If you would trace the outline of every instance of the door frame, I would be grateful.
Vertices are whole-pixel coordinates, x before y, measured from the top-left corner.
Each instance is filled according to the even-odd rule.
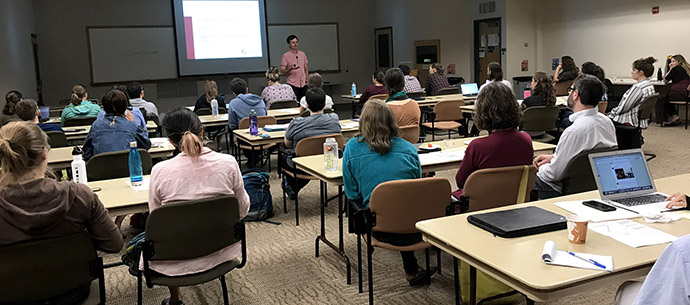
[[[500,42],[498,47],[499,57],[499,63],[503,67],[502,61],[503,57],[502,52],[503,45],[502,26],[502,17],[493,18],[474,20],[474,26],[473,30],[474,36],[474,51],[473,49],[474,57],[474,82],[479,83],[480,75],[481,71],[479,59],[479,50],[481,46],[480,39],[478,24],[484,22],[498,22],[498,33],[500,38]]]
[[[379,45],[379,35],[388,34],[389,39],[388,43],[389,47],[389,60],[388,64],[389,64],[388,68],[394,67],[394,51],[392,26],[386,27],[374,28],[374,39],[375,61],[375,70],[380,70],[378,43]],[[386,71],[381,71],[384,72]]]

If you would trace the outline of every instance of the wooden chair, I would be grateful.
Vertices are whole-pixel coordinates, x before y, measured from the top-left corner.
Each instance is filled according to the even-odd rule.
[[[567,96],[568,94],[568,90],[572,85],[574,81],[575,80],[567,80],[569,81],[565,81],[559,82],[554,84],[555,94],[558,96]]]
[[[94,181],[111,179],[129,177],[129,150],[122,150],[120,151],[108,152],[95,155],[86,162],[87,172],[88,181]],[[152,166],[152,159],[148,151],[143,149],[138,149],[139,153],[141,157],[143,174],[146,175],[150,174]]]
[[[531,134],[534,141],[543,142],[549,142],[555,139],[554,137],[545,132],[556,128],[556,120],[558,119],[559,109],[557,106],[534,106],[524,110],[521,125],[521,130]]]
[[[279,109],[292,108],[299,107],[299,105],[298,101],[294,100],[280,100],[272,103],[271,104],[269,109]]]
[[[409,125],[407,126],[401,126],[400,129],[400,137],[404,139],[413,144],[415,144],[419,142],[420,136],[420,129],[419,125]]]
[[[600,101],[598,104],[598,111],[603,114],[606,114],[606,110],[608,106],[608,101]]]
[[[49,239],[28,241],[0,247],[0,303],[35,303],[51,304],[50,299],[67,293],[80,287],[91,285],[89,296],[82,304],[105,304],[105,283],[102,258],[97,255],[96,249],[88,232],[84,231],[75,234]],[[98,283],[92,282],[98,278]]]
[[[598,189],[593,175],[588,156],[593,153],[603,152],[616,150],[616,146],[612,148],[597,148],[590,150],[581,152],[571,159],[566,166],[562,182],[562,188],[561,193],[564,195],[574,194]]]
[[[245,226],[240,217],[238,200],[233,196],[224,195],[211,198],[171,203],[162,206],[152,211],[146,222],[146,235],[142,252],[144,269],[138,273],[138,304],[142,305],[142,274],[146,281],[147,287],[151,288],[155,285],[182,287],[196,285],[218,279],[221,284],[223,299],[225,305],[229,304],[225,279],[225,274],[234,269],[243,268],[246,262],[246,241]],[[161,261],[187,260],[207,256],[238,242],[241,243],[242,250],[241,259],[235,259],[221,264],[203,272],[179,276],[167,276],[150,269],[150,262]]]
[[[443,88],[439,90],[436,94],[437,96],[440,95],[447,95],[456,94],[460,94],[460,89],[457,87],[446,87],[448,88]]]
[[[87,117],[71,118],[64,121],[63,127],[82,126],[89,126],[93,124],[93,122],[98,118],[95,116],[91,117]]]
[[[373,191],[370,198],[369,207],[363,211],[366,222],[366,232],[358,235],[358,267],[360,292],[362,288],[361,240],[363,236],[367,245],[369,304],[373,304],[373,282],[372,255],[375,247],[396,251],[413,251],[425,249],[426,270],[430,270],[429,249],[432,245],[423,241],[407,246],[398,246],[379,241],[372,236],[372,232],[381,232],[399,234],[419,233],[415,226],[416,222],[445,216],[449,206],[451,193],[450,184],[446,178],[429,178],[411,179],[390,181],[379,184]],[[427,284],[431,284],[430,275],[427,279]]]
[[[323,144],[327,138],[335,138],[339,148],[343,148],[345,142],[342,134],[328,134],[324,135],[316,136],[305,138],[299,141],[295,147],[295,157],[299,157],[323,154]],[[318,178],[297,170],[292,171],[283,167],[281,170],[283,174],[289,175],[296,179],[320,180]],[[296,195],[295,200],[295,210],[296,226],[299,226],[299,214],[298,210],[299,204],[299,191],[296,186],[293,186]],[[283,195],[284,213],[287,213],[286,194],[285,190],[283,188]]]
[[[433,107],[433,113],[427,113],[431,115],[430,122],[423,123],[422,126],[430,128],[432,133],[432,141],[435,140],[435,133],[436,129],[448,131],[448,137],[451,138],[451,130],[457,129],[459,135],[462,133],[460,129],[463,125],[455,121],[463,120],[463,113],[459,107],[464,105],[464,101],[460,99],[458,100],[441,100]]]
[[[685,107],[685,129],[688,129],[688,109],[690,105],[690,85],[687,86],[686,92],[688,93],[687,98],[683,101],[670,101],[668,102],[672,104],[677,106],[675,107],[677,108],[682,105],[686,106]]]
[[[372,96],[367,99],[367,102],[374,99],[382,100],[384,101],[388,99],[389,95],[387,94],[378,94]],[[356,116],[359,116],[355,114],[358,114],[361,113],[361,109],[363,106],[363,104],[361,103],[354,102],[353,106],[354,106],[353,110],[353,114]]]
[[[537,168],[532,165],[519,165],[517,166],[512,166],[481,169],[473,172],[468,178],[463,189],[463,195],[460,199],[461,201],[465,200],[469,203],[467,212],[477,211],[519,203],[528,202],[530,198],[530,192],[535,186]],[[497,193],[496,190],[502,190]]]
[[[70,146],[68,142],[64,133],[65,132],[57,131],[47,131],[45,132],[49,139],[49,143],[52,148],[65,147]]]
[[[235,155],[239,158],[237,162],[242,162],[241,154],[242,154],[240,150],[250,150],[251,152],[250,156],[253,156],[255,150],[257,152],[257,147],[249,144],[243,141],[238,141],[233,144],[236,148],[236,153]],[[275,124],[278,122],[274,116],[257,116],[257,128],[262,128],[263,126]],[[249,129],[249,116],[241,120],[238,125],[238,129]],[[258,151],[264,152],[275,148],[276,144],[271,143],[271,144],[262,145],[258,146]],[[269,173],[271,169],[270,153],[265,156],[261,156],[259,161],[261,162],[261,166],[263,167],[264,158],[266,158],[269,166]],[[234,133],[230,131],[231,137],[231,142],[234,142]]]
[[[388,99],[389,95],[387,94],[378,94],[371,96],[367,101],[375,99],[384,100]]]

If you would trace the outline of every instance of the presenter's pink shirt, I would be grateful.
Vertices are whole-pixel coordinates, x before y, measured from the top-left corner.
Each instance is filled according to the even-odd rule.
[[[306,85],[307,77],[304,67],[308,64],[308,60],[306,54],[303,52],[298,50],[296,51],[289,50],[282,55],[281,62],[281,66],[291,67],[296,64],[300,68],[293,70],[289,71],[287,75],[287,83],[296,87],[302,87]]]

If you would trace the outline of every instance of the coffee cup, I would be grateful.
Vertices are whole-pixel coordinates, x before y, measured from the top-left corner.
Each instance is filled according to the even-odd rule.
[[[582,216],[575,215],[571,215],[566,217],[567,222],[567,226],[568,238],[569,242],[575,244],[584,244],[586,240],[588,219]]]

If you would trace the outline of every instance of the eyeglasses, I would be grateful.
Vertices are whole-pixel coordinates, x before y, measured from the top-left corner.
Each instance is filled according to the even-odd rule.
[[[569,95],[572,91],[576,91],[578,90],[573,87],[569,87],[567,90],[567,91]]]

